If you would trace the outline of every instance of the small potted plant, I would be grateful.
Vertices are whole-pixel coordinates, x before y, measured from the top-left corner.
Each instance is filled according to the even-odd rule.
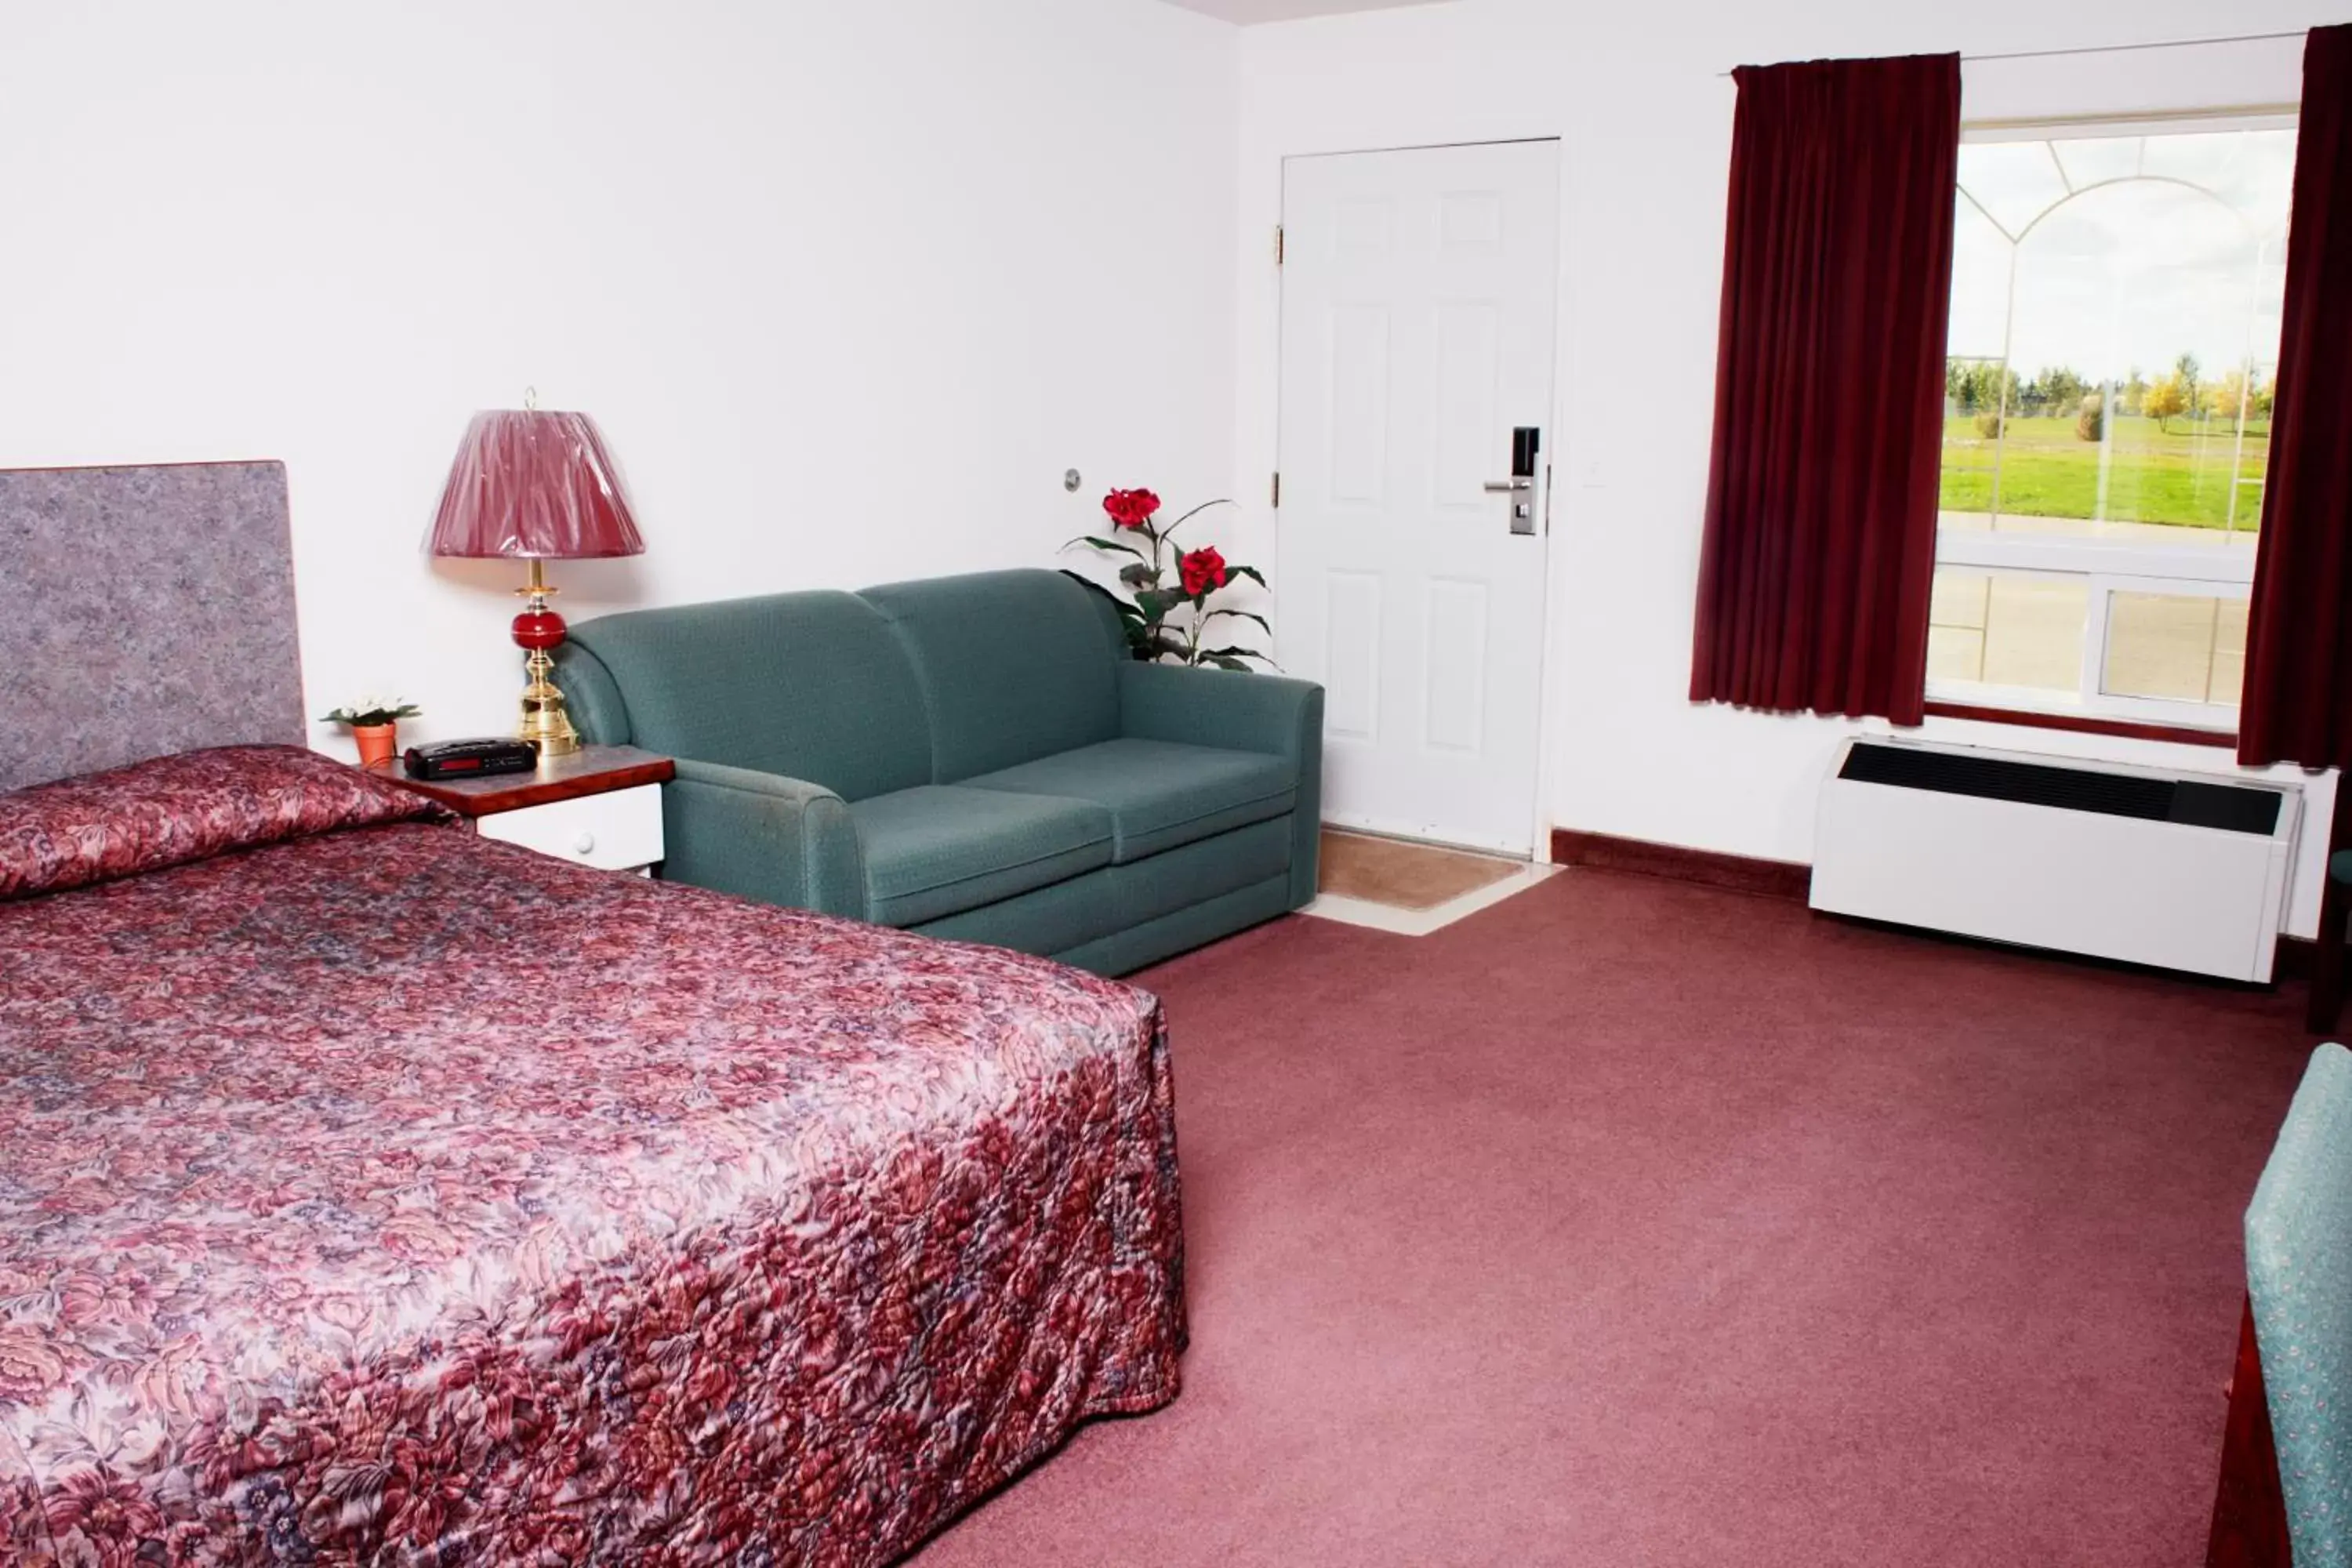
[[[420,708],[399,698],[366,697],[329,712],[322,721],[349,727],[358,746],[360,762],[362,767],[391,760],[397,752],[397,721],[419,714]]]

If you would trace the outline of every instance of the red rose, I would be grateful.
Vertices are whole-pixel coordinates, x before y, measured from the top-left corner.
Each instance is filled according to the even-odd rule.
[[[1180,563],[1183,588],[1186,595],[1197,598],[1226,584],[1227,566],[1219,551],[1213,547],[1207,547],[1183,554]]]
[[[1113,489],[1103,500],[1103,509],[1117,526],[1131,530],[1143,528],[1160,508],[1160,499],[1149,489],[1139,489],[1128,490]]]

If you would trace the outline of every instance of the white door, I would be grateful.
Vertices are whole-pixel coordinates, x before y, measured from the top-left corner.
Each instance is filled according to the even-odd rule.
[[[1285,670],[1326,686],[1324,816],[1335,824],[1523,854],[1532,850],[1536,813],[1556,303],[1559,177],[1556,142],[1530,142],[1287,159],[1284,171],[1276,653]],[[1516,430],[1540,432],[1527,484],[1512,489]]]

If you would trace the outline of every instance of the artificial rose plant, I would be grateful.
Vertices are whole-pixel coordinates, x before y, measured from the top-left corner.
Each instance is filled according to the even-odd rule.
[[[1118,608],[1133,657],[1147,663],[1172,658],[1182,664],[1248,671],[1250,658],[1272,662],[1257,650],[1239,646],[1208,647],[1213,623],[1222,618],[1247,619],[1271,633],[1267,623],[1257,614],[1211,604],[1210,599],[1237,578],[1245,577],[1264,587],[1266,580],[1256,568],[1227,563],[1214,546],[1184,551],[1172,543],[1175,531],[1198,513],[1230,501],[1213,500],[1192,509],[1164,526],[1157,521],[1161,502],[1151,490],[1139,489],[1110,490],[1101,504],[1113,527],[1113,537],[1084,536],[1070,542],[1134,558],[1119,567],[1118,581],[1133,596],[1126,599],[1076,574],[1069,574],[1109,598]]]

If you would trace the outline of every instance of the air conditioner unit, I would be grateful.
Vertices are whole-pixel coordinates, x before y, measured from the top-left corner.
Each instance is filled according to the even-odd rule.
[[[2303,810],[2299,786],[1943,744],[1857,737],[1846,742],[1822,789],[1810,902],[1817,910],[2003,942],[2253,982],[2270,979]]]

